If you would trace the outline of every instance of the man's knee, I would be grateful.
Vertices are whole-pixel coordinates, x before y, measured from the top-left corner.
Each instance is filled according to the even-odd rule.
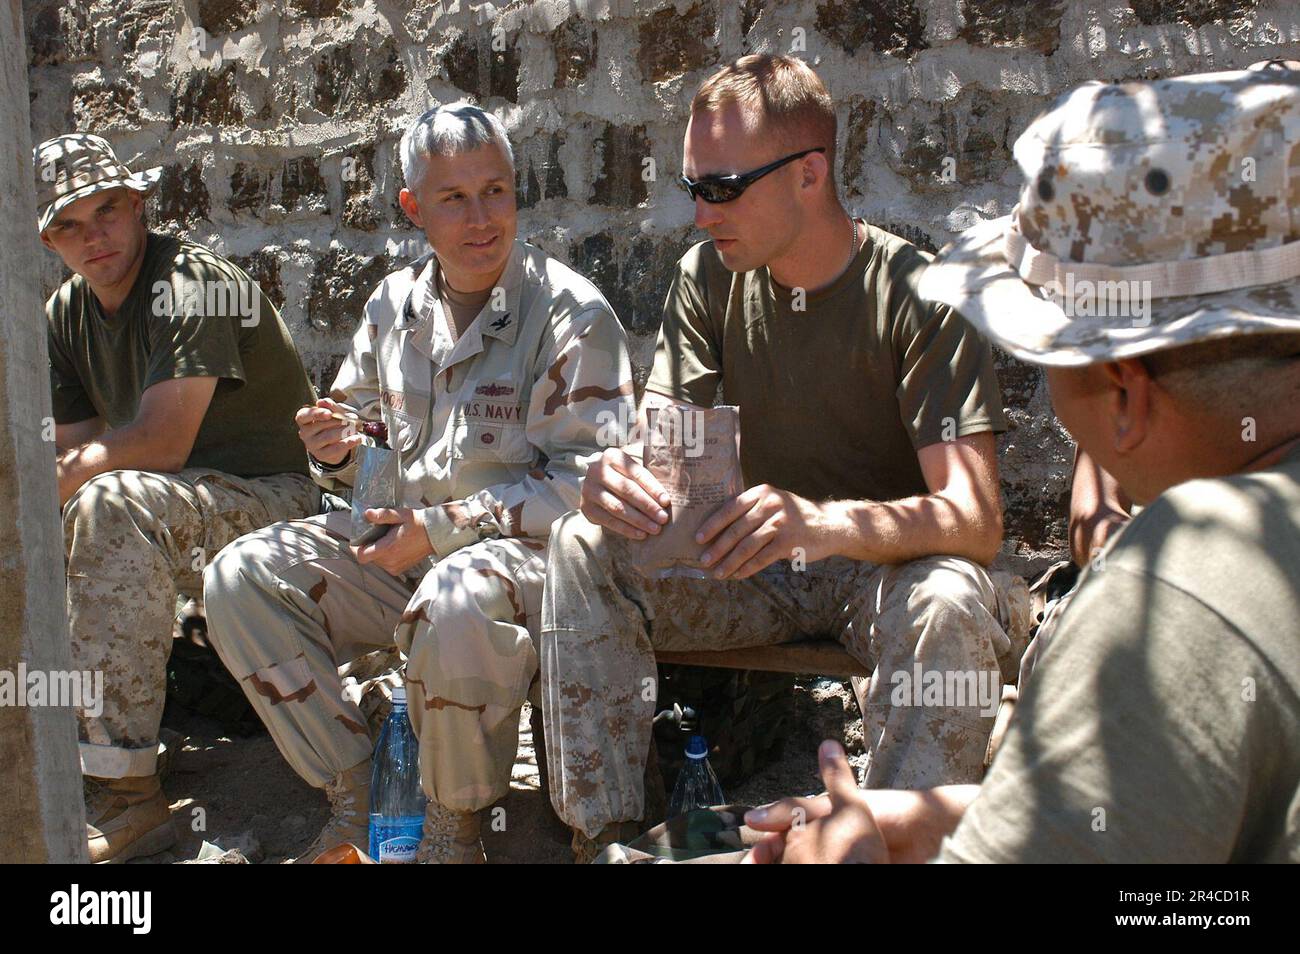
[[[247,598],[252,591],[273,585],[274,575],[271,571],[266,553],[257,534],[249,534],[237,539],[220,550],[203,570],[203,594],[205,615],[208,621],[210,634],[220,637],[221,623],[228,613],[235,612],[240,598]]]
[[[879,647],[888,655],[921,653],[924,639],[931,650],[948,656],[957,645],[966,646],[973,639],[982,649],[986,643],[995,655],[1002,655],[1005,636],[997,637],[993,632],[999,628],[997,597],[986,571],[971,561],[954,557],[928,557],[886,569],[879,590],[870,594],[879,598],[878,612],[872,628],[878,638],[887,637],[893,648]]]
[[[552,526],[548,544],[551,565],[561,568],[575,561],[584,561],[603,558],[607,551],[606,530],[590,521],[579,510],[574,510],[557,519]]]
[[[936,557],[914,562],[904,569],[905,574],[910,570],[914,600],[919,604],[940,607],[943,611],[971,615],[996,612],[996,598],[986,571],[971,561],[955,557]]]
[[[592,640],[620,632],[641,632],[642,604],[634,595],[641,585],[632,562],[626,539],[591,522],[575,510],[553,523],[548,545],[545,586],[540,621],[543,648],[548,645],[547,630],[566,630],[574,637],[583,632]]]
[[[527,565],[513,569],[510,563],[481,552],[477,545],[455,552],[435,565],[422,579],[404,613],[401,628],[407,629],[413,653],[417,647],[429,647],[447,639],[462,645],[458,651],[473,652],[478,648],[474,643],[483,643],[492,624],[498,622],[528,628],[530,616],[535,615],[542,583],[540,565],[530,572]]]
[[[115,470],[94,476],[81,485],[63,506],[62,515],[65,533],[110,521],[114,514],[126,515],[127,504],[136,494],[142,472],[131,470]]]
[[[531,584],[527,574],[514,573],[506,562],[484,558],[473,546],[447,557],[424,576],[396,631],[397,643],[407,655],[406,679],[426,707],[477,711],[482,719],[494,720],[521,706],[539,662],[528,624],[529,603],[536,603],[537,595],[525,592]],[[535,585],[540,591],[540,573]]]

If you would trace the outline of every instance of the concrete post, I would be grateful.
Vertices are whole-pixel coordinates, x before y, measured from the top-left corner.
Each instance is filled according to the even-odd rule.
[[[63,547],[54,470],[54,446],[45,423],[51,414],[46,331],[38,285],[41,248],[36,233],[30,134],[27,56],[20,0],[0,0],[0,205],[0,598],[0,680],[9,680],[5,703],[26,698],[26,684],[18,684],[20,662],[28,672],[71,669],[64,594]],[[0,862],[83,862],[87,859],[76,724],[72,708],[0,704]]]

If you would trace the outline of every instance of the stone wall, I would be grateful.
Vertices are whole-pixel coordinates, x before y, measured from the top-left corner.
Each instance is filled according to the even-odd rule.
[[[809,0],[773,3],[702,0],[536,0],[506,4],[373,0],[30,0],[24,4],[29,46],[33,140],[76,129],[104,134],[128,162],[165,166],[152,221],[232,256],[257,277],[282,309],[315,380],[327,386],[369,290],[393,265],[426,249],[396,205],[402,178],[395,146],[408,120],[432,104],[471,96],[502,117],[516,146],[521,233],[592,277],[613,303],[635,341],[637,362],[645,370],[672,264],[694,240],[691,205],[674,185],[689,100],[695,88],[716,66],[748,51],[798,52],[817,68],[839,106],[839,178],[851,209],[931,250],[978,219],[1004,214],[1015,201],[1018,177],[1009,152],[1014,139],[1053,96],[1086,79],[1120,80],[1243,66],[1271,55],[1300,56],[1300,10],[1289,0],[1138,0],[1088,3],[1065,0]],[[1052,416],[1041,373],[999,355],[999,370],[1014,426],[1001,442],[1009,531],[1004,557],[1016,567],[1040,566],[1063,545],[1071,444]],[[60,280],[58,262],[49,256],[42,277],[48,291]]]

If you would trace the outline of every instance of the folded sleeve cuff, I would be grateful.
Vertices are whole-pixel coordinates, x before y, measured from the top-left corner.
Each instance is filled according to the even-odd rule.
[[[444,504],[428,507],[419,512],[436,559],[441,559],[463,547],[479,542],[480,536],[471,515],[470,506],[464,501],[455,501]]]
[[[357,458],[355,452],[350,452],[347,458],[339,465],[331,465],[320,461],[308,454],[309,471],[312,478],[322,489],[332,492],[353,488],[355,479],[357,466]]]

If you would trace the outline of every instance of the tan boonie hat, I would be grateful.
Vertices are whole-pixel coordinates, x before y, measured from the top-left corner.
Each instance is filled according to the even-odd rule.
[[[1109,85],[1090,82],[1064,95],[1017,140],[1013,153],[1028,181],[1010,215],[975,226],[942,250],[921,278],[920,295],[951,305],[995,343],[1025,361],[1062,367],[1116,360],[1225,335],[1300,330],[1300,71],[1272,68]]]
[[[135,174],[118,160],[110,144],[102,138],[94,135],[77,133],[60,136],[44,141],[33,150],[36,181],[38,216],[38,231],[44,232],[58,213],[72,203],[91,194],[113,188],[126,187],[146,194],[159,181],[161,166]]]

